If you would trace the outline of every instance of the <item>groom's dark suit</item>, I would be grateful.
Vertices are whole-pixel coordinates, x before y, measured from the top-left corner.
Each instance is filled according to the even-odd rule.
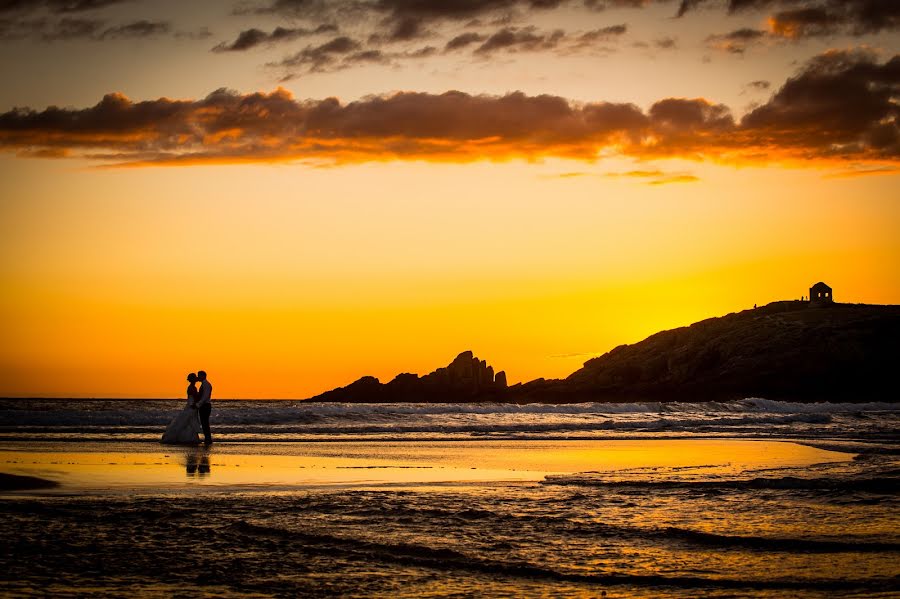
[[[204,379],[201,383],[197,405],[198,405],[198,411],[205,439],[205,443],[210,444],[212,441],[209,420],[211,409],[211,400],[212,386],[209,381]]]

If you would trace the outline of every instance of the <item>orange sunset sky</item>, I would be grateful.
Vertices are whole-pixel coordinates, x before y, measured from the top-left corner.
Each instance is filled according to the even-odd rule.
[[[387,381],[400,372],[428,373],[468,348],[516,381],[566,376],[592,357],[655,332],[780,299],[799,299],[819,279],[833,286],[837,301],[900,304],[900,3],[874,0],[458,0],[248,0],[244,1],[12,0],[0,4],[0,396],[181,397],[187,372],[206,368],[220,398],[304,398],[370,374]]]

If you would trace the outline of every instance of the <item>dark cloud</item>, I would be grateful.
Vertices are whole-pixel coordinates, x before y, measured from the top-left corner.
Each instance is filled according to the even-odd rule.
[[[485,35],[475,32],[467,32],[456,36],[448,41],[445,46],[445,51],[453,51],[465,48],[475,43],[481,42],[487,39]]]
[[[322,44],[308,46],[299,52],[280,61],[269,65],[288,69],[299,68],[309,72],[325,71],[334,66],[345,56],[360,52],[363,45],[358,41],[346,36],[340,36]]]
[[[378,0],[372,3],[377,9],[392,14],[397,17],[413,15],[423,19],[436,20],[444,19],[453,20],[461,20],[475,18],[493,12],[531,6],[539,6],[546,3],[524,0],[461,0],[450,2],[431,2],[419,0]],[[553,8],[560,3],[550,1],[543,8]]]
[[[197,29],[189,31],[177,31],[174,36],[177,39],[200,40],[205,40],[213,36],[213,34],[208,27],[201,27]]]
[[[140,20],[128,24],[107,28],[99,35],[100,39],[134,39],[160,36],[171,32],[171,27],[169,23],[165,22],[153,22],[144,20]]]
[[[64,148],[119,156],[119,160],[178,162],[229,160],[274,160],[313,158],[335,161],[398,159],[476,160],[489,157],[558,155],[591,158],[595,144],[609,143],[649,123],[649,118],[633,105],[600,103],[576,106],[556,96],[527,96],[519,92],[501,96],[474,96],[460,92],[433,94],[407,92],[342,104],[337,99],[297,102],[285,91],[246,95],[220,90],[197,102],[164,99],[135,103],[118,94],[110,94],[92,108],[81,110],[50,108],[41,112],[19,109],[0,115],[0,146],[18,151]]]
[[[708,102],[696,99],[668,98],[655,103],[649,110],[649,116],[659,130],[677,132],[691,132],[699,130],[724,130],[733,128],[734,121],[730,111],[726,106],[719,104],[712,104]]]
[[[304,37],[326,33],[336,33],[338,29],[335,24],[322,24],[315,28],[289,28],[277,27],[271,32],[267,32],[254,28],[242,31],[232,43],[223,42],[211,49],[214,52],[244,51],[261,45],[292,41]]]
[[[565,32],[561,30],[555,30],[551,32],[538,32],[535,27],[527,27],[523,28],[504,28],[488,37],[474,52],[477,55],[484,56],[492,54],[498,51],[526,51],[547,50],[556,48],[565,37]]]
[[[70,17],[64,17],[59,19],[40,18],[36,19],[0,19],[0,40],[15,40],[30,39],[47,42],[82,40],[93,41],[150,38],[170,34],[172,30],[169,23],[142,20],[115,26],[107,26],[105,20]]]
[[[564,6],[571,6],[597,10],[615,7],[640,7],[650,2],[643,0],[606,0],[602,1],[582,0],[461,0],[443,1],[421,0],[269,0],[244,6],[237,11],[241,14],[256,13],[271,13],[318,22],[324,21],[377,23],[389,33],[377,33],[383,41],[419,39],[429,34],[432,26],[447,22],[462,22],[471,27],[487,24],[509,24],[524,14],[554,10]]]
[[[581,8],[593,12],[616,8],[641,8],[654,4],[666,4],[672,0],[458,0],[441,2],[426,0],[270,0],[250,5],[239,12],[274,13],[318,21],[379,21],[394,32],[389,35],[417,35],[431,24],[446,21],[496,20],[537,11],[550,11],[564,6]],[[757,11],[776,11],[770,17],[776,23],[782,23],[785,31],[798,31],[797,36],[820,35],[832,32],[860,35],[900,29],[900,3],[896,0],[679,0],[676,15],[680,17],[701,7],[724,8],[730,13]],[[792,23],[800,29],[789,28]]]
[[[232,14],[237,15],[264,14],[277,14],[291,17],[306,18],[318,18],[329,11],[329,5],[335,6],[337,3],[326,0],[269,0],[256,2],[243,0],[233,9]],[[355,4],[354,8],[363,8],[366,3],[362,1],[358,2],[351,2],[345,0],[340,4]]]
[[[858,36],[885,31],[894,31],[900,29],[900,3],[896,0],[728,0],[724,2],[712,2],[713,6],[725,4],[730,13],[753,11],[773,10],[778,11],[768,17],[773,34],[793,39],[841,33]],[[682,16],[700,6],[710,4],[709,0],[681,0],[677,15]]]
[[[713,49],[727,52],[735,54],[742,54],[746,52],[749,47],[759,44],[765,41],[769,36],[767,31],[747,28],[743,28],[725,34],[708,36],[705,41],[707,46]]]
[[[347,56],[344,61],[345,64],[362,63],[387,64],[390,60],[390,58],[380,50],[365,50],[367,51],[358,52]]]
[[[377,34],[372,37],[370,41],[381,43],[404,42],[428,37],[431,35],[424,23],[423,19],[412,16],[407,16],[385,24],[391,29],[387,35]]]
[[[802,38],[831,35],[839,31],[843,22],[841,16],[824,9],[825,8],[808,8],[779,12],[769,18],[769,23],[772,34],[783,38]]]
[[[420,18],[432,20],[462,20],[474,18],[499,11],[505,11],[517,9],[536,10],[552,10],[568,2],[564,0],[458,0],[439,2],[424,0],[376,0],[372,3],[377,9],[399,17],[412,15]]]
[[[727,107],[704,99],[664,98],[645,111],[632,104],[603,102],[577,103],[552,95],[529,96],[517,91],[503,96],[477,96],[455,91],[438,94],[404,92],[386,96],[373,96],[345,104],[336,99],[297,101],[286,90],[242,95],[222,89],[199,101],[157,100],[136,103],[119,94],[110,94],[94,107],[79,110],[53,107],[43,110],[15,109],[0,116],[0,148],[23,155],[82,157],[120,165],[180,164],[309,160],[328,163],[398,160],[464,161],[556,157],[593,161],[605,153],[653,159],[680,158],[742,162],[804,161],[875,166],[900,164],[900,55],[880,64],[870,52],[831,52],[816,57],[785,83],[769,100],[736,122]],[[351,60],[384,60],[389,56],[356,49],[343,53]]]
[[[682,17],[687,13],[693,10],[700,5],[706,2],[706,0],[681,0],[677,14],[678,17]]]
[[[862,51],[830,51],[813,59],[800,74],[788,80],[767,103],[755,109],[743,118],[742,127],[776,144],[834,156],[873,155],[900,160],[900,54],[883,64],[878,63],[874,54]]]
[[[584,0],[583,4],[588,9],[596,11],[602,11],[614,8],[641,8],[653,2],[655,0]]]
[[[5,41],[24,39],[40,33],[46,26],[47,19],[0,19],[0,40]]]
[[[599,42],[611,40],[624,34],[628,26],[621,24],[582,33],[568,34],[562,30],[541,31],[534,27],[505,27],[491,34],[470,31],[457,35],[445,43],[443,52],[456,52],[472,48],[472,57],[487,58],[501,52],[508,53],[548,51],[558,51],[562,53],[588,50]],[[343,36],[318,46],[310,46],[278,62],[269,63],[268,66],[285,71],[282,81],[291,80],[299,74],[329,72],[372,63],[395,64],[402,60],[421,59],[438,53],[437,47],[425,46],[417,50],[387,51],[383,45],[392,41],[407,41],[377,36],[370,36],[366,47],[359,41]],[[228,46],[218,46],[213,50],[219,52],[230,50],[237,43],[239,49],[255,46],[267,38],[266,33],[252,30]]]
[[[347,18],[376,18],[397,24],[408,19],[414,19],[421,23],[426,23],[449,20],[453,21],[468,20],[502,12],[507,12],[519,9],[553,9],[562,4],[563,0],[458,0],[437,2],[426,0],[271,0],[240,9],[240,13],[274,13],[299,18],[315,20],[340,16]]]
[[[758,91],[767,91],[771,86],[770,82],[766,80],[755,80],[746,84],[745,88]]]
[[[0,14],[9,13],[21,13],[41,11],[47,11],[53,13],[70,13],[101,9],[106,7],[133,1],[131,0],[0,0]]]
[[[810,3],[817,0],[679,0],[679,6],[677,14],[679,17],[700,7],[712,5],[711,8],[725,7],[729,13],[733,14],[744,11],[761,11],[777,6],[795,5],[806,3]]]
[[[562,49],[562,53],[569,53],[590,51],[603,52],[611,52],[615,49],[608,44],[627,33],[627,25],[622,24],[605,27],[581,33],[566,35],[566,43]]]
[[[402,60],[417,59],[422,59],[434,55],[438,52],[437,48],[430,46],[426,46],[413,51],[395,52],[388,52],[378,49],[370,49],[346,55],[338,64],[334,66],[335,70],[350,68],[354,66],[377,65],[392,65]]]
[[[667,50],[672,50],[677,48],[677,39],[670,37],[665,37],[654,40],[654,44],[658,49]]]
[[[577,42],[580,44],[588,44],[600,41],[605,41],[623,35],[627,32],[627,24],[618,24],[585,32],[577,36]]]
[[[331,72],[350,68],[374,64],[393,64],[399,60],[422,59],[438,54],[438,49],[432,46],[425,46],[411,51],[389,52],[376,48],[364,48],[361,42],[342,35],[318,46],[308,46],[301,51],[278,62],[268,64],[267,66],[283,70],[287,73],[280,80],[285,81],[293,79],[298,73]]]
[[[47,41],[65,41],[79,39],[103,39],[101,28],[104,22],[100,20],[76,18],[63,18],[49,26],[40,33],[40,39]]]
[[[425,58],[438,54],[438,49],[433,46],[426,46],[414,51],[403,53],[403,56],[409,58]]]
[[[579,33],[567,33],[561,30],[540,31],[535,27],[505,27],[489,35],[478,32],[465,32],[449,40],[444,47],[445,52],[459,51],[479,43],[473,53],[477,56],[484,57],[500,51],[514,52],[521,51],[543,51],[558,50],[566,52],[587,49],[599,43],[613,40],[627,32],[627,27],[624,23]]]

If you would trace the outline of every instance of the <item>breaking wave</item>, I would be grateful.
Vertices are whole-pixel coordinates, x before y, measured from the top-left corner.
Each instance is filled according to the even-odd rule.
[[[815,426],[820,437],[823,431],[838,439],[846,433],[858,437],[896,438],[900,429],[900,405],[883,402],[849,404],[784,402],[755,398],[727,402],[669,403],[652,402],[630,403],[587,403],[560,405],[530,404],[351,404],[264,400],[215,402],[212,418],[217,429],[234,440],[260,440],[260,436],[278,440],[347,435],[378,436],[429,435],[433,437],[521,438],[525,435],[541,438],[635,434],[676,434],[693,432],[717,435],[799,435]],[[0,436],[8,437],[26,433],[61,438],[83,435],[150,439],[157,435],[183,406],[183,401],[145,400],[74,400],[0,399]]]

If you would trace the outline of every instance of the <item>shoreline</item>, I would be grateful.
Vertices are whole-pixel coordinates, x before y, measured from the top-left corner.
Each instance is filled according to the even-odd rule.
[[[719,441],[786,442],[829,451],[858,454],[874,453],[900,455],[900,442],[883,439],[864,439],[832,437],[773,435],[761,433],[746,433],[739,435],[733,433],[655,434],[624,433],[620,435],[611,435],[607,432],[603,435],[535,435],[531,436],[479,438],[468,436],[427,436],[411,438],[407,436],[399,435],[392,437],[353,436],[316,437],[281,439],[239,439],[216,440],[214,444],[215,448],[228,448],[263,446],[275,447],[302,444],[334,445],[347,443],[380,444],[457,443],[461,444],[478,443],[487,441],[501,443],[658,441],[681,441],[698,440]],[[156,440],[146,439],[119,439],[106,437],[86,438],[43,438],[31,436],[27,442],[30,447],[41,445],[60,448],[77,444],[96,446],[92,451],[102,452],[118,444],[127,444],[139,450],[135,453],[148,453],[167,449],[178,450],[205,447],[202,442],[195,444],[164,444]],[[0,452],[6,447],[25,444],[26,439],[0,436]]]

